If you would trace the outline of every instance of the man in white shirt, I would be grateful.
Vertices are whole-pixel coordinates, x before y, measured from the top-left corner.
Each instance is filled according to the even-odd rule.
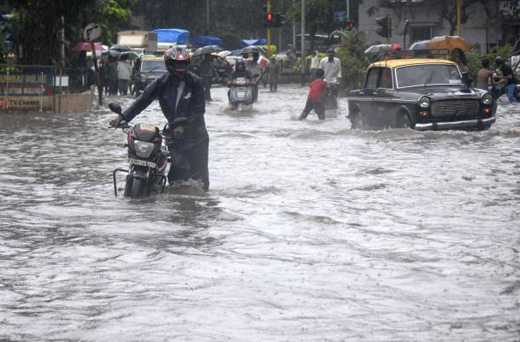
[[[127,95],[129,83],[132,73],[132,66],[125,60],[120,60],[117,64],[118,86],[118,88],[120,95]]]
[[[316,71],[319,67],[320,62],[319,57],[319,51],[315,51],[314,55],[311,61],[310,72],[311,70],[311,75],[313,79],[316,77]]]
[[[331,99],[332,103],[332,108],[335,109],[337,108],[337,103],[338,85],[340,81],[341,75],[341,62],[339,58],[335,57],[335,51],[332,49],[328,49],[328,57],[323,58],[320,62],[320,69],[324,70],[324,78],[328,85],[330,92]]]
[[[335,51],[332,49],[328,49],[328,57],[323,58],[320,62],[319,68],[324,70],[325,74],[324,77],[327,83],[339,83],[339,78],[341,78],[341,63],[339,58],[335,57]]]

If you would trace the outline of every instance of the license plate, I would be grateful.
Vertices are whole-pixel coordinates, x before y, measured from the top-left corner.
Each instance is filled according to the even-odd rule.
[[[142,160],[132,159],[134,158],[129,158],[129,163],[131,164],[148,167],[153,168],[157,167],[156,166],[156,164],[152,162]]]
[[[240,97],[244,97],[245,96],[245,92],[238,92],[238,96]]]

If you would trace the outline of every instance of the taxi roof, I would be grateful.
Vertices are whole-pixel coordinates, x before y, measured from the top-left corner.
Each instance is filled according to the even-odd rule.
[[[164,61],[164,57],[163,56],[147,55],[143,55],[142,57],[141,55],[141,60],[155,60],[159,61],[160,60]]]
[[[374,63],[369,66],[369,68],[376,67],[388,67],[392,68],[406,66],[411,66],[421,64],[438,64],[453,65],[457,64],[453,62],[448,60],[443,59],[427,58],[414,58],[412,59],[394,59],[379,61]]]

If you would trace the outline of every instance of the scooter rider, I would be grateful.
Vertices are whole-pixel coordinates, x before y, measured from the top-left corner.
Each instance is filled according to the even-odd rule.
[[[180,117],[188,118],[186,126],[173,129],[173,139],[166,139],[171,157],[170,171],[168,177],[170,184],[176,180],[186,180],[190,178],[202,181],[204,191],[209,189],[208,158],[209,137],[206,129],[204,117],[205,109],[205,98],[203,82],[198,76],[187,70],[190,62],[188,55],[184,49],[178,47],[169,49],[163,54],[168,72],[150,84],[128,109],[109,122],[115,128],[123,121],[129,122],[146,108],[154,99],[158,98],[161,109],[169,123]]]
[[[320,69],[324,70],[324,78],[328,84],[333,98],[333,109],[337,108],[337,99],[338,89],[337,84],[339,84],[339,80],[342,76],[341,73],[341,62],[339,58],[335,57],[335,53],[334,49],[328,49],[328,57],[323,58],[320,62]]]
[[[246,65],[244,60],[238,60],[235,65],[235,70],[232,71],[230,78],[228,81],[228,86],[231,86],[232,82],[236,79],[240,77],[243,77],[247,79],[251,82],[253,82],[253,78],[249,70],[246,69]],[[228,100],[230,97],[231,90],[228,91],[228,92]]]
[[[235,69],[231,74],[229,82],[239,77],[244,77],[250,80],[252,82],[253,78],[250,71],[246,69],[246,65],[244,60],[240,60],[236,62]]]

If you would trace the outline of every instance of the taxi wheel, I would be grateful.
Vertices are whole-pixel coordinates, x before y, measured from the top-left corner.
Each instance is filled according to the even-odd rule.
[[[411,122],[407,114],[405,113],[399,113],[396,120],[396,128],[410,128],[411,126]]]
[[[363,125],[363,118],[361,114],[360,113],[356,113],[351,120],[351,129],[358,130],[362,129]]]

